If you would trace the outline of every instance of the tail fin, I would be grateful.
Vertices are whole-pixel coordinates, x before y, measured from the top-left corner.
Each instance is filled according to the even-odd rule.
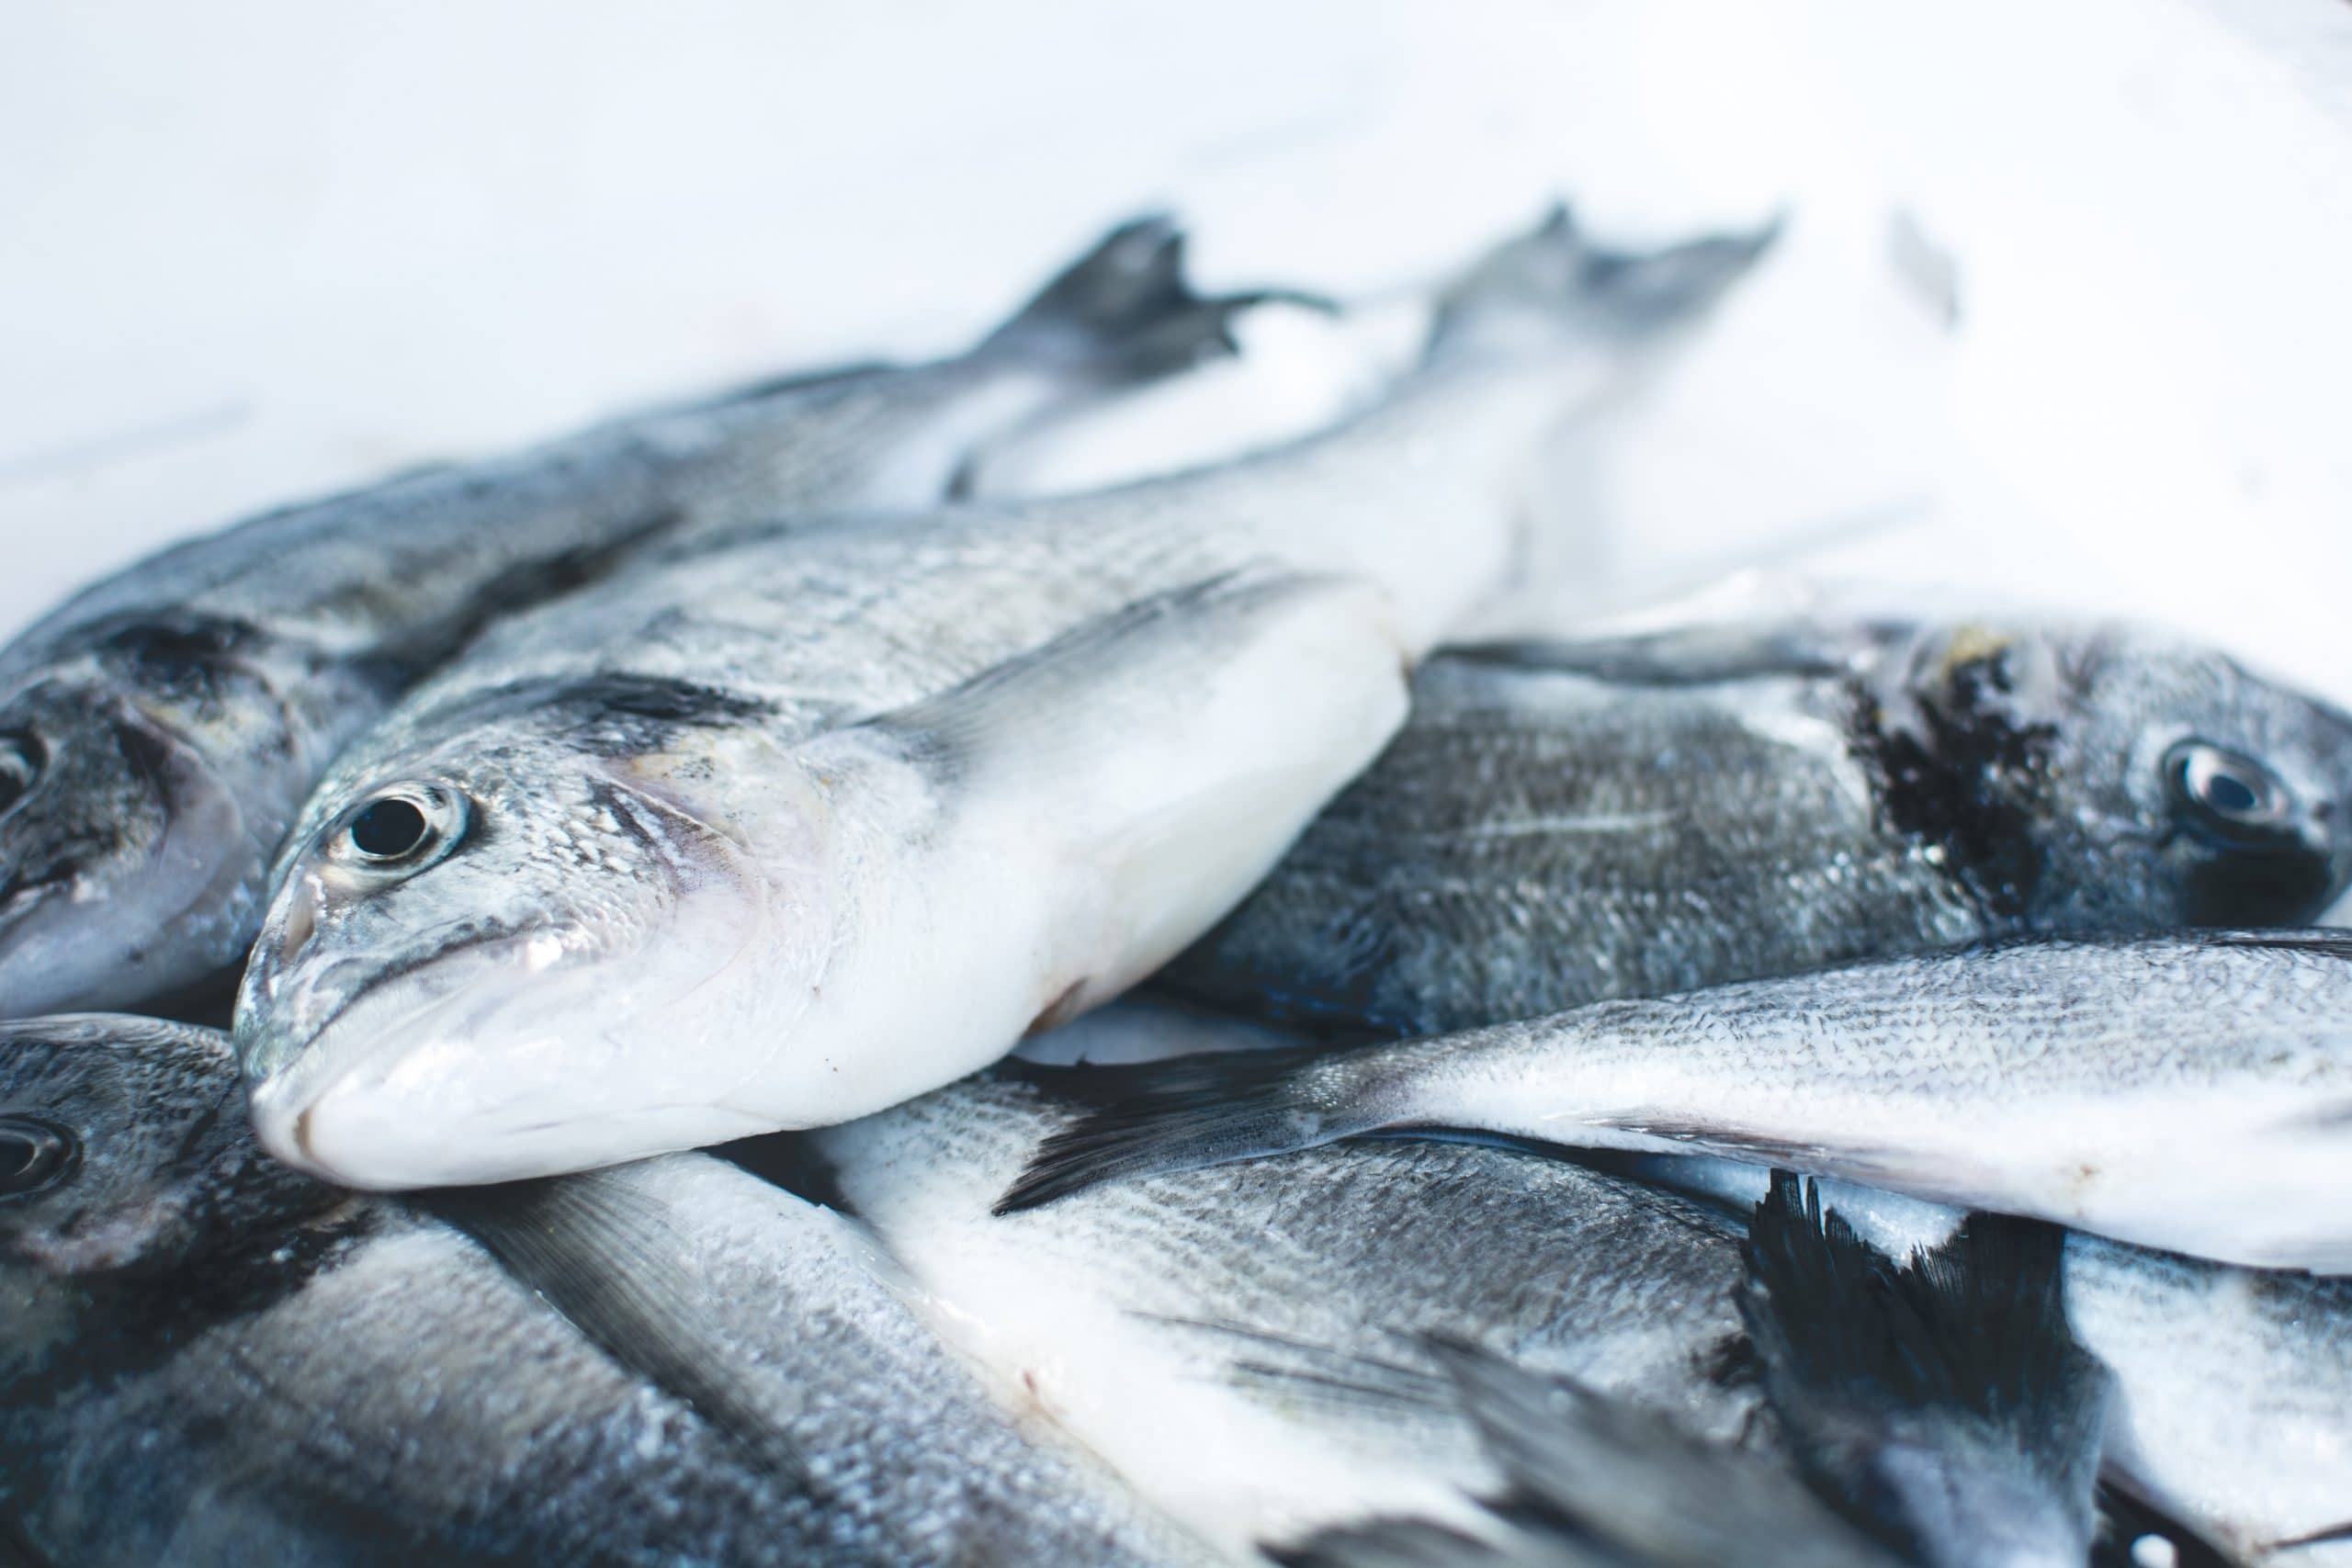
[[[1170,217],[1153,213],[1120,224],[1051,281],[986,341],[983,347],[1062,363],[1083,364],[1114,378],[1145,379],[1179,371],[1203,360],[1238,352],[1231,323],[1246,310],[1276,300],[1331,309],[1329,302],[1306,294],[1273,289],[1211,297],[1195,292],[1185,273],[1185,233]]]
[[[1783,223],[1779,216],[1748,232],[1713,234],[1645,252],[1610,249],[1589,244],[1564,205],[1556,207],[1535,230],[1505,242],[1476,263],[1441,297],[1431,341],[1431,355],[1449,354],[1466,344],[1484,350],[1513,337],[1556,339],[1562,332],[1600,341],[1637,339],[1697,317],[1749,271],[1776,241]]]
[[[1435,1339],[1430,1346],[1454,1383],[1462,1408],[1508,1484],[1503,1495],[1488,1502],[1498,1535],[1492,1543],[1411,1519],[1379,1520],[1318,1535],[1277,1560],[1321,1568],[1465,1568],[1472,1564],[1584,1565],[1638,1563],[1686,1568],[1736,1562],[1751,1568],[1891,1568],[1894,1560],[1830,1511],[1782,1466],[1742,1449],[1695,1439],[1662,1416],[1634,1407],[1566,1377],[1540,1373],[1467,1343]]]
[[[1511,1483],[1510,1514],[1551,1519],[1621,1549],[1632,1561],[1677,1563],[1775,1562],[1839,1565],[1884,1562],[1884,1555],[1831,1514],[1793,1475],[1740,1448],[1696,1439],[1667,1419],[1563,1376],[1544,1376],[1466,1343],[1438,1342],[1432,1347],[1458,1388],[1484,1447]]]
[[[1932,1546],[1996,1519],[2022,1544],[2080,1561],[2093,1539],[2093,1488],[2112,1377],[2072,1336],[2063,1304],[2063,1235],[2053,1227],[2012,1217],[1973,1214],[1950,1242],[1903,1268],[1869,1247],[1839,1216],[1823,1213],[1817,1190],[1781,1171],[1751,1223],[1742,1309],[1763,1366],[1765,1387],[1809,1472],[1853,1519],[1915,1554],[1939,1559]]]
[[[1314,1047],[1198,1055],[1131,1066],[1045,1068],[1022,1064],[1007,1069],[1088,1109],[1067,1127],[1041,1141],[1019,1177],[993,1206],[999,1215],[1038,1206],[1106,1180],[1140,1178],[1296,1151],[1374,1128],[1311,1089],[1314,1068],[1329,1058]]]

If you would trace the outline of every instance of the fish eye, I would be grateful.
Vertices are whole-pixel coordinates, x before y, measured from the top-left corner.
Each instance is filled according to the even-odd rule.
[[[2177,743],[2167,754],[2165,764],[2167,784],[2177,804],[2199,825],[2232,840],[2273,835],[2290,823],[2294,801],[2285,784],[2265,764],[2236,751],[2199,739]]]
[[[349,863],[372,869],[419,868],[454,846],[463,831],[467,818],[462,797],[453,791],[433,784],[405,784],[379,792],[349,813],[333,839],[331,850]]]
[[[71,1132],[49,1122],[27,1117],[0,1116],[0,1199],[28,1195],[53,1184],[73,1168],[80,1152],[79,1142]]]
[[[39,743],[28,733],[0,734],[0,813],[5,813],[23,798],[39,777],[43,758]]]

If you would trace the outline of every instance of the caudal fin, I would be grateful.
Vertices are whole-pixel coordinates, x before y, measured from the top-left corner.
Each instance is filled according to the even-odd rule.
[[[1316,1101],[1308,1086],[1320,1052],[1302,1049],[1210,1055],[1119,1067],[1018,1068],[1022,1076],[1088,1109],[1068,1126],[1041,1141],[1019,1177],[993,1206],[999,1215],[1038,1206],[1104,1181],[1149,1176],[1260,1157],[1309,1147],[1369,1129],[1342,1107]]]
[[[1736,1562],[1751,1568],[1891,1568],[1895,1560],[1836,1516],[1780,1464],[1736,1447],[1700,1440],[1668,1420],[1566,1377],[1538,1372],[1473,1345],[1439,1339],[1430,1346],[1455,1386],[1459,1404],[1508,1486],[1489,1503],[1495,1534],[1487,1540],[1412,1519],[1378,1520],[1320,1535],[1276,1558],[1321,1568],[1422,1568],[1477,1564],[1569,1565],[1636,1563],[1682,1568]]]
[[[1484,352],[1514,339],[1554,341],[1564,335],[1600,342],[1638,339],[1696,318],[1748,272],[1774,243],[1782,225],[1778,216],[1751,231],[1715,233],[1644,252],[1593,244],[1573,220],[1566,206],[1558,206],[1532,231],[1510,239],[1485,255],[1441,296],[1431,343],[1431,355],[1453,353],[1466,345]]]
[[[1809,1474],[1849,1516],[1902,1549],[1937,1558],[1931,1544],[1962,1526],[1952,1508],[2000,1523],[2024,1553],[2080,1560],[2093,1535],[2093,1493],[2112,1376],[2072,1337],[2063,1303],[2063,1235],[2052,1226],[2011,1217],[1975,1213],[1950,1242],[1901,1268],[1868,1246],[1838,1215],[1823,1213],[1817,1190],[1781,1171],[1751,1223],[1742,1308],[1764,1371],[1764,1384]]]
[[[1144,379],[1180,371],[1204,359],[1238,352],[1232,322],[1245,311],[1274,300],[1330,308],[1329,302],[1303,293],[1272,289],[1207,297],[1193,288],[1185,266],[1186,235],[1168,215],[1152,213],[1122,223],[1057,276],[988,339],[984,346],[1088,367],[1109,378]]]

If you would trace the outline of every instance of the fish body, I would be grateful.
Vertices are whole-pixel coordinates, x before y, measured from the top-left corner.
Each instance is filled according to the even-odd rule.
[[[73,1145],[72,1159],[11,1191],[0,1223],[0,1517],[48,1560],[80,1562],[571,1562],[605,1563],[1205,1562],[1211,1554],[1045,1427],[1015,1424],[915,1314],[871,1244],[843,1222],[719,1161],[686,1156],[534,1193],[483,1193],[460,1226],[422,1209],[323,1190],[262,1158],[231,1119],[239,1082],[224,1039],[192,1028],[88,1018],[0,1026],[0,1142],[39,1124]],[[539,1239],[523,1279],[497,1247],[511,1216]],[[183,1222],[198,1213],[237,1216],[233,1233]]]
[[[1834,1176],[1931,1201],[2038,1217],[2147,1246],[2252,1266],[2352,1271],[2352,1161],[2345,1110],[2352,1091],[2352,940],[2315,930],[2025,941],[1640,1001],[1607,1002],[1540,1020],[1309,1059],[1216,1058],[1136,1068],[1122,1088],[1143,1089],[1046,1144],[1007,1206],[1043,1200],[1087,1181],[1290,1149],[1386,1127],[1450,1127],[1649,1154],[1706,1154]]]
[[[1177,988],[1231,1007],[1340,1031],[1428,1033],[1529,1018],[1611,998],[1655,996],[2028,932],[2281,923],[2313,918],[2352,876],[2352,722],[2332,708],[2243,671],[2214,651],[2128,626],[1847,620],[1737,621],[1632,637],[1447,650],[1417,672],[1412,717],[1376,763],[1310,826],[1258,891],[1172,968]]]
[[[1182,285],[1180,235],[1163,220],[1117,230],[978,349],[918,367],[864,367],[774,381],[718,399],[637,414],[513,456],[422,470],[348,493],[296,505],[169,548],[86,589],[0,649],[0,1018],[136,1002],[198,985],[243,959],[263,916],[267,868],[305,798],[337,752],[389,709],[400,692],[500,615],[593,580],[652,542],[790,513],[922,505],[944,494],[974,447],[1097,389],[1161,374],[1218,347],[1236,300],[1203,300]]]
[[[986,1200],[1039,1135],[1068,1117],[1052,1084],[1098,1069],[1017,1069],[967,1081],[876,1116],[814,1135],[839,1193],[943,1307],[943,1318],[1003,1385],[1022,1390],[1173,1513],[1238,1550],[1254,1540],[1291,1540],[1321,1525],[1403,1510],[1469,1523],[1463,1492],[1497,1483],[1425,1337],[1440,1334],[1671,1412],[1697,1431],[1770,1447],[1769,1435],[1751,1430],[1758,1395],[1739,1376],[1738,1256],[1733,1228],[1676,1198],[1563,1163],[1491,1146],[1400,1141],[1328,1147],[1290,1158],[1100,1189],[1034,1213],[993,1219]]]
[[[1406,669],[1509,567],[1513,475],[1564,408],[1610,384],[1626,349],[1686,319],[1751,264],[1761,240],[1713,240],[1605,263],[1561,224],[1513,243],[1451,299],[1425,365],[1378,408],[1328,434],[1227,467],[1077,498],[701,540],[492,630],[340,760],[293,834],[236,1016],[260,1139],[279,1156],[352,1186],[403,1187],[544,1174],[875,1111],[986,1065],[1032,1029],[1078,1013],[1155,969],[1233,905],[1329,795],[1370,761],[1404,716]]]

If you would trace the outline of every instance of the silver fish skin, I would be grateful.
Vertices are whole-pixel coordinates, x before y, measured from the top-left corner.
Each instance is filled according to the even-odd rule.
[[[2064,1240],[2064,1304],[2075,1336],[2117,1377],[2118,1397],[2108,1414],[2104,1463],[2138,1493],[2245,1558],[2330,1568],[2352,1562],[2352,1280],[2292,1272],[2244,1269],[2075,1233]],[[1823,1182],[1822,1206],[1851,1222],[1868,1243],[1898,1258],[1947,1243],[1962,1213],[1842,1183]],[[1657,1163],[1652,1176],[1745,1214],[1766,1196],[1771,1175],[1760,1167],[1695,1157]],[[2345,1537],[2327,1544],[2287,1544],[2328,1536]]]
[[[1478,1535],[1416,1518],[1395,1517],[1322,1532],[1283,1556],[1296,1568],[1710,1568],[1735,1562],[1751,1568],[1890,1568],[1903,1561],[1832,1512],[1782,1463],[1730,1445],[1697,1439],[1668,1419],[1558,1374],[1545,1374],[1473,1346],[1442,1342],[1436,1348],[1462,1406],[1509,1483],[1504,1493],[1486,1501],[1497,1517]]]
[[[0,1517],[47,1560],[79,1562],[539,1562],[689,1563],[1210,1562],[1212,1554],[1047,1428],[1021,1429],[914,1314],[873,1245],[842,1221],[718,1160],[685,1156],[522,1195],[483,1192],[469,1221],[494,1235],[502,1206],[540,1236],[539,1276],[522,1282],[465,1232],[420,1209],[329,1190],[263,1159],[236,1128],[234,1059],[220,1035],[144,1021],[87,1017],[0,1025],[0,1150],[35,1126],[72,1149],[0,1203]],[[237,1234],[185,1224],[189,1213],[237,1218]],[[584,1280],[601,1293],[582,1304],[563,1292]]]
[[[1338,1030],[1423,1034],[1533,1017],[1612,998],[1653,996],[2025,933],[2294,923],[2317,917],[2352,875],[2352,718],[2245,670],[2216,651],[2146,628],[1992,619],[1971,623],[1735,621],[1639,637],[1448,650],[1417,673],[1412,717],[1378,762],[1322,813],[1248,902],[1173,965],[1169,980],[1182,992],[1267,1016]]]
[[[1277,1160],[1102,1188],[1037,1213],[997,1220],[986,1203],[1038,1137],[1069,1117],[1052,1085],[1099,1070],[1017,1067],[966,1081],[887,1112],[810,1136],[842,1198],[941,1305],[941,1320],[1002,1387],[1022,1392],[1175,1516],[1236,1551],[1257,1540],[1294,1540],[1320,1527],[1402,1510],[1475,1529],[1465,1493],[1498,1485],[1425,1337],[1441,1334],[1671,1413],[1697,1431],[1772,1450],[1753,1383],[1741,1380],[1738,1241],[1734,1226],[1671,1195],[1520,1151],[1453,1143],[1387,1141],[1327,1148]]]
[[[1540,1020],[1295,1062],[1212,1057],[1130,1070],[1140,1091],[1047,1143],[1004,1205],[1013,1209],[1102,1179],[1251,1157],[1392,1127],[1452,1127],[1647,1154],[1701,1154],[1787,1167],[1941,1202],[2036,1217],[2142,1245],[2256,1267],[2352,1271],[2352,1150],[2345,1111],[2352,1094],[2352,937],[2338,931],[2278,931],[2018,942],[1641,1001],[1608,1002]]]
[[[266,514],[160,552],[88,588],[0,649],[0,1018],[140,1002],[205,981],[243,959],[261,921],[268,867],[300,806],[337,751],[382,715],[402,689],[499,615],[591,579],[650,541],[790,513],[926,505],[944,493],[975,447],[1106,388],[1164,374],[1222,347],[1227,316],[1249,301],[1201,299],[1182,283],[1181,234],[1164,220],[1120,228],[970,354],[926,365],[864,367],[786,378],[712,400],[640,413],[504,457],[433,468]]]
[[[1424,365],[1375,410],[1326,435],[1224,468],[1081,497],[704,543],[495,627],[340,760],[292,834],[236,1016],[262,1143],[300,1168],[356,1187],[393,1188],[524,1178],[868,1113],[979,1068],[1032,1030],[1099,1003],[1159,965],[1228,909],[1404,717],[1406,668],[1507,570],[1516,537],[1512,482],[1544,432],[1745,274],[1769,236],[1710,239],[1633,259],[1595,251],[1562,223],[1510,243],[1451,296]]]

